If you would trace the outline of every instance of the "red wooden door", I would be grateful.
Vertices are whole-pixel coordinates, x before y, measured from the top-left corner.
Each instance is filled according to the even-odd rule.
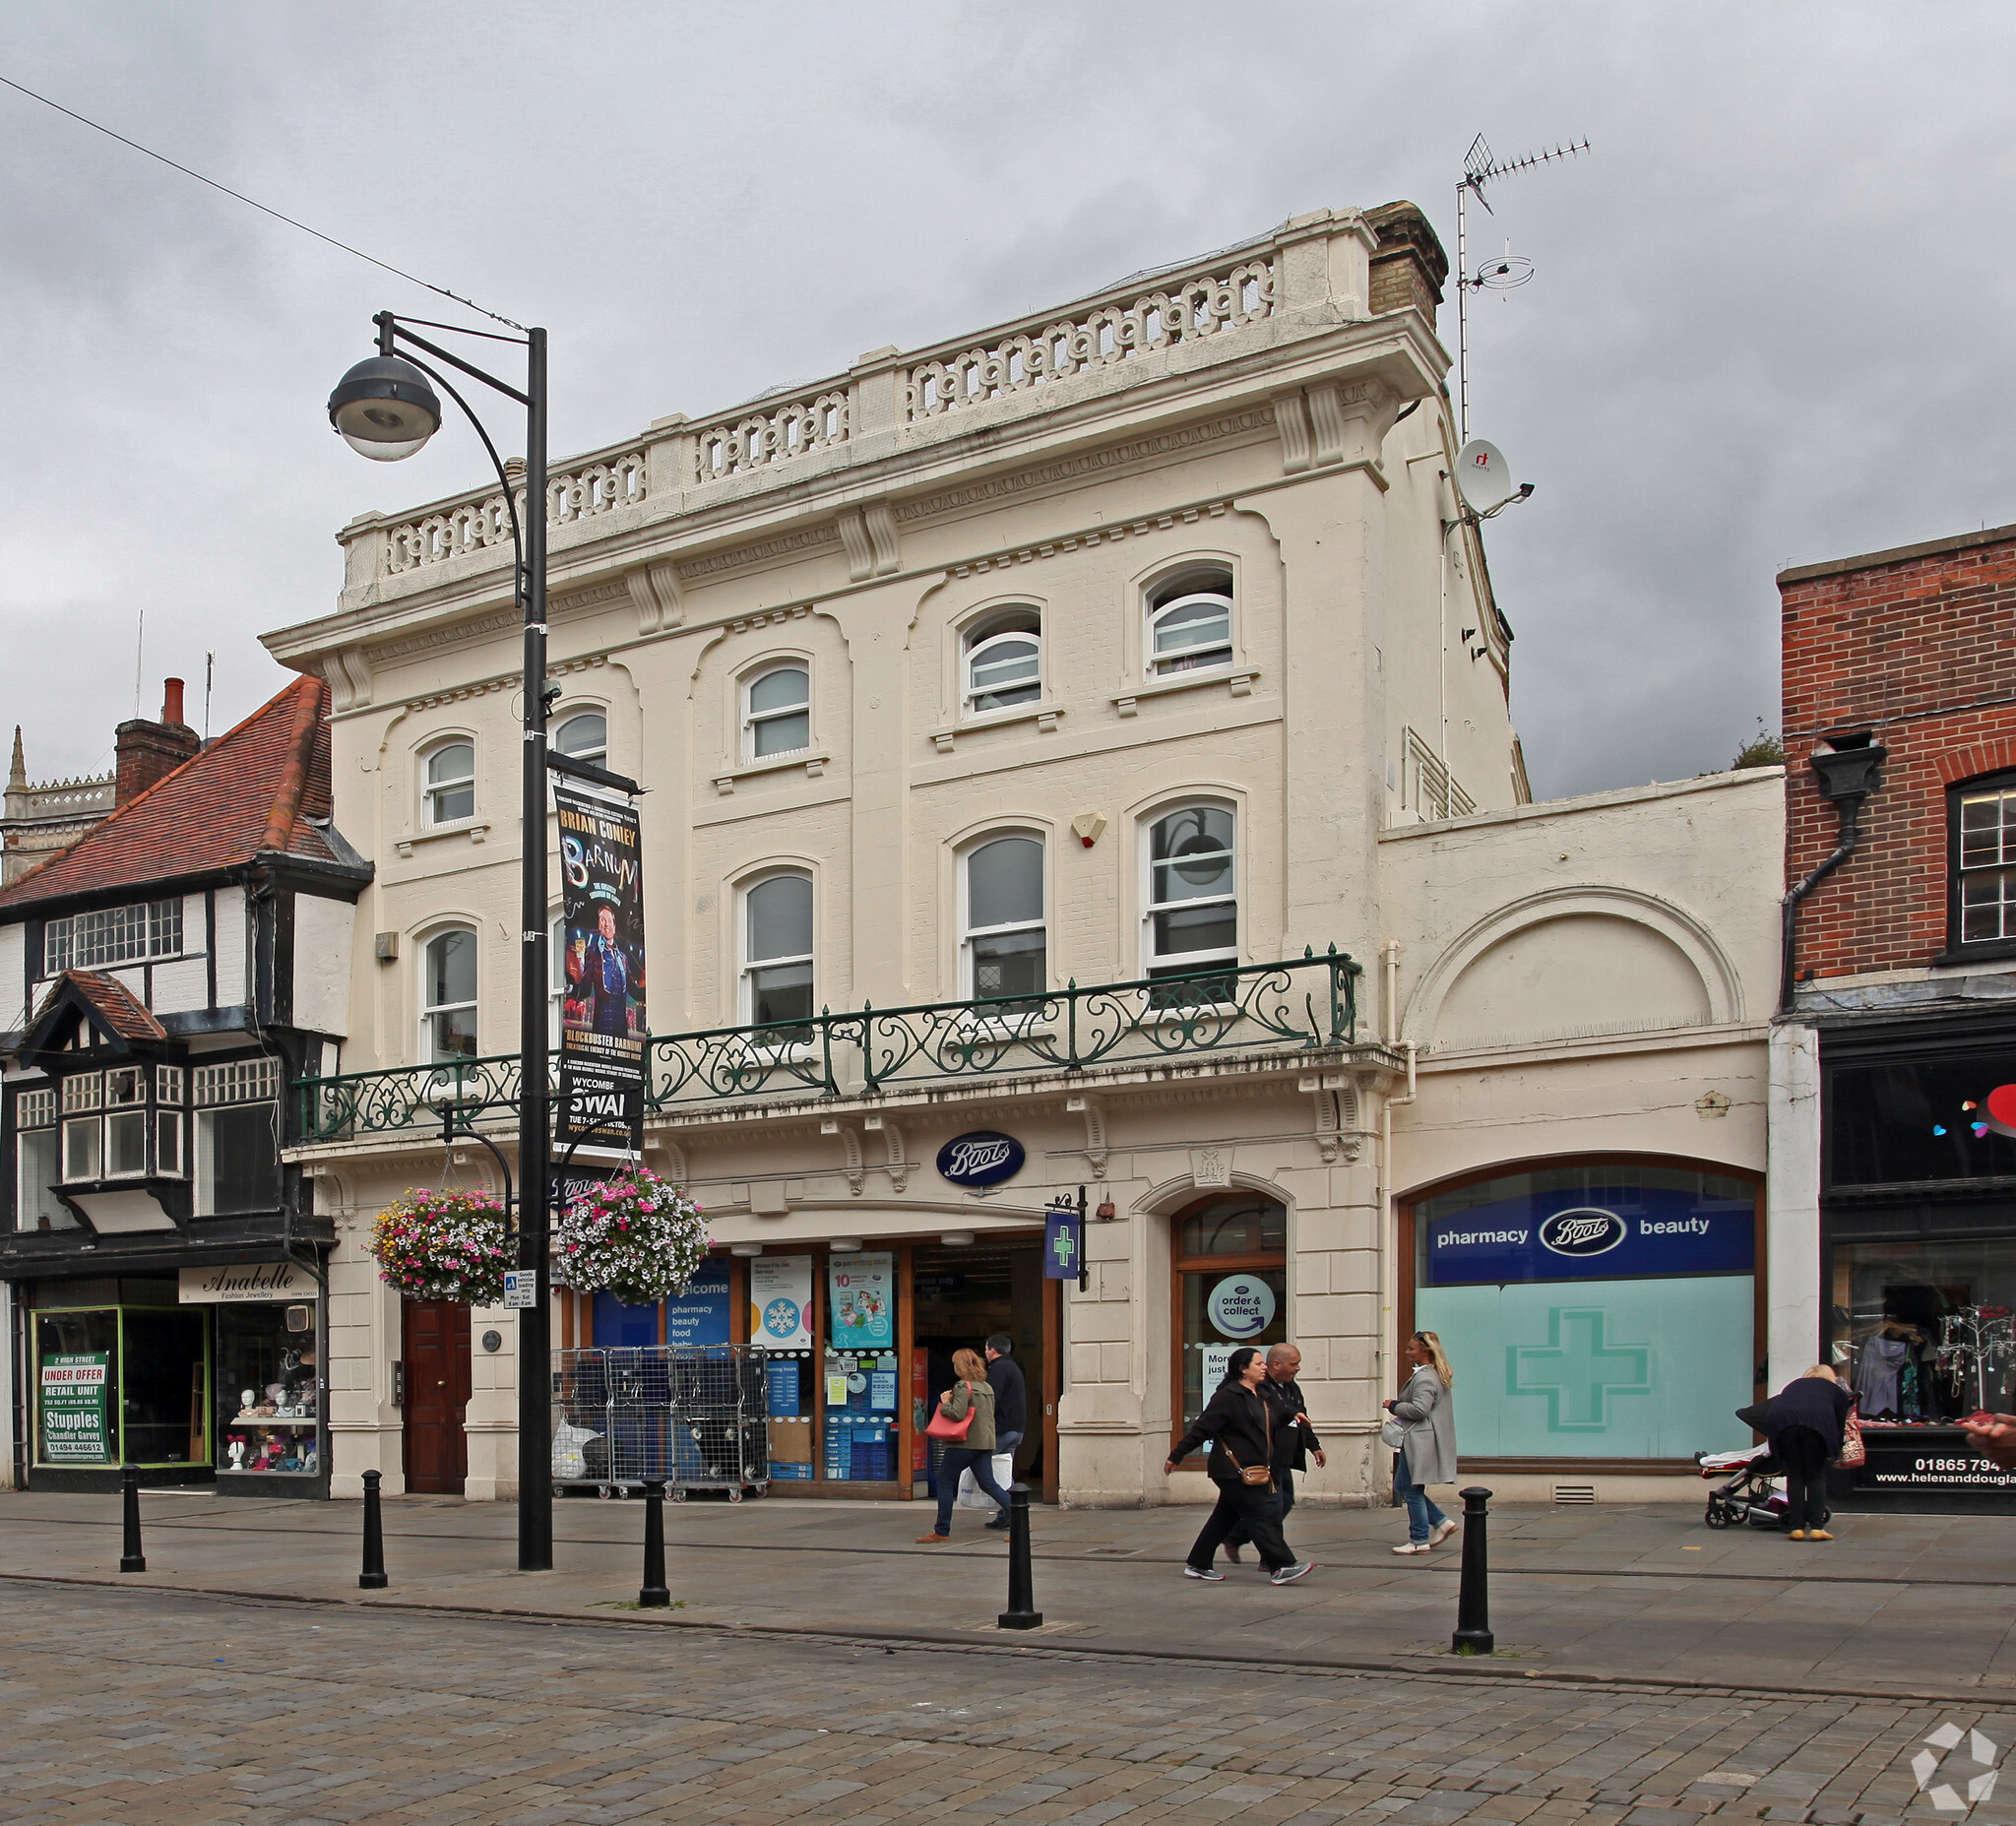
[[[446,1301],[403,1302],[403,1354],[405,1365],[405,1470],[408,1492],[463,1494],[467,1471],[466,1412],[471,1392],[471,1342],[470,1307]]]

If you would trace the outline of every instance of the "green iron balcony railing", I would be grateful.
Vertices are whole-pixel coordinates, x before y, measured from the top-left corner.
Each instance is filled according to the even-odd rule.
[[[852,1097],[917,1085],[1035,1072],[1075,1072],[1099,1065],[1147,1065],[1228,1051],[1288,1045],[1307,1049],[1348,1045],[1354,1039],[1356,982],[1362,968],[1332,946],[1326,954],[1270,964],[1234,967],[1021,996],[819,1014],[802,1020],[656,1037],[647,1042],[647,1114],[711,1102],[768,1097]],[[511,1055],[464,1059],[299,1081],[303,1142],[312,1143],[375,1134],[439,1130],[444,1109],[507,1111],[519,1097],[519,1059]]]

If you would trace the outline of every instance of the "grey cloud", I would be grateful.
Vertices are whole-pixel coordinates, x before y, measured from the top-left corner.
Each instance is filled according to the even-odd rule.
[[[2001,93],[2016,30],[2005,9],[1454,4],[1430,10],[1318,4],[664,5],[222,4],[180,10],[102,0],[17,17],[6,71],[302,219],[553,333],[556,449],[612,442],[668,410],[711,411],[785,377],[839,369],[867,347],[947,339],[1331,204],[1418,200],[1453,245],[1452,184],[1473,132],[1507,154],[1587,132],[1590,157],[1504,183],[1475,228],[1480,256],[1511,239],[1539,268],[1533,284],[1475,311],[1475,420],[1540,492],[1491,526],[1492,574],[1516,631],[1514,710],[1544,794],[1691,773],[1725,763],[1760,713],[1776,721],[1776,567],[2011,519],[2006,318],[2016,265],[1998,230],[2010,185]],[[333,531],[359,509],[415,502],[478,479],[479,452],[460,433],[390,472],[362,466],[329,434],[320,404],[383,304],[433,316],[439,303],[17,98],[0,93],[0,152],[17,179],[0,199],[0,305],[11,328],[12,434],[0,448],[0,656],[38,774],[92,767],[131,705],[134,613],[148,607],[150,682],[220,654],[219,728],[282,683],[254,636],[327,607],[340,581]]]

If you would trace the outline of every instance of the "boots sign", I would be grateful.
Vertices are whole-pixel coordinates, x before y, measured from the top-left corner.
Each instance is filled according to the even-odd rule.
[[[1011,1136],[993,1131],[974,1131],[955,1138],[940,1149],[936,1160],[937,1171],[949,1182],[968,1190],[985,1190],[1013,1178],[1021,1169],[1027,1157],[1023,1145]]]

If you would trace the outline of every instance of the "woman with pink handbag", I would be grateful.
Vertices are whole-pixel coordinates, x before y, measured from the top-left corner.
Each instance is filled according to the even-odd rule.
[[[941,1397],[940,1406],[925,1429],[927,1437],[947,1442],[937,1474],[938,1507],[934,1532],[918,1538],[918,1544],[939,1544],[948,1540],[952,1510],[962,1472],[971,1469],[977,1486],[1006,1514],[1009,1500],[994,1479],[992,1461],[995,1448],[994,1392],[988,1381],[984,1359],[968,1348],[954,1353],[953,1367],[960,1380]]]

